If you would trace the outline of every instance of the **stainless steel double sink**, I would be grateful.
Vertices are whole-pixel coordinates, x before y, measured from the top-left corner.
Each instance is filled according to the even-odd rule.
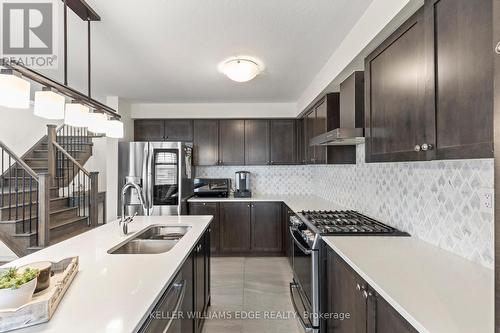
[[[189,230],[192,227],[186,226],[153,225],[143,230],[133,237],[108,250],[108,254],[155,254],[164,253],[170,251]]]

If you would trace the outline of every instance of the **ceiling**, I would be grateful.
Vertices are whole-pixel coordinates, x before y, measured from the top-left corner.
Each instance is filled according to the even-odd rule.
[[[128,0],[88,0],[89,4],[98,12],[103,20],[92,25],[92,90],[94,95],[103,96],[115,95],[137,102],[193,103],[202,102],[294,102],[310,83],[369,5],[372,0],[152,0],[145,1]],[[69,84],[86,90],[86,25],[74,15],[70,18],[69,33]],[[259,58],[266,66],[265,72],[252,81],[245,83],[232,82],[217,71],[217,64],[225,58],[240,55],[251,55]]]

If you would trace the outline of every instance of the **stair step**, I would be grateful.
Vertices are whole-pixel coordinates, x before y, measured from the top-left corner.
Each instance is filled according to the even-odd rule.
[[[78,207],[70,207],[66,208],[60,209],[54,211],[50,211],[50,227],[56,226],[61,223],[64,223],[64,221],[75,218],[78,216]]]
[[[17,206],[15,202],[8,205],[0,208],[0,221],[10,221],[19,220],[24,218],[26,219],[36,216],[38,208],[36,201],[31,203],[27,202],[19,202]]]
[[[37,167],[42,167],[47,168],[48,164],[48,157],[42,158],[34,157],[36,158],[26,158],[24,159],[25,163],[33,169]]]
[[[10,199],[11,204],[16,202],[16,198],[20,202],[30,202],[36,201],[38,194],[38,190],[36,186],[30,190],[29,188],[19,189],[16,193],[15,189],[4,188],[3,192],[0,188],[0,207],[8,204]]]
[[[69,198],[67,197],[58,197],[54,198],[51,198],[50,201],[49,208],[50,206],[50,211],[54,211],[66,208],[70,208],[69,205]]]
[[[74,219],[68,220],[55,227],[51,227],[50,234],[50,244],[52,245],[54,244],[75,236],[92,229],[92,227],[89,227],[87,223],[88,219],[87,217],[79,217]]]

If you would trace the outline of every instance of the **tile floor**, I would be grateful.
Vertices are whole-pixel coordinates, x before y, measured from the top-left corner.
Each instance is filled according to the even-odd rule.
[[[292,274],[287,258],[244,258],[240,257],[226,258],[212,258],[211,305],[209,309],[209,319],[205,323],[203,333],[252,333],[256,332],[269,333],[300,333],[299,325],[293,315],[293,307],[289,294],[289,284]],[[245,316],[261,317],[259,319],[241,318]]]

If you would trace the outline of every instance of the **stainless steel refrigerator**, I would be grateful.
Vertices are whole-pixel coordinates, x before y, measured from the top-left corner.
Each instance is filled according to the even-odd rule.
[[[192,145],[184,142],[121,142],[119,146],[118,191],[119,197],[118,215],[121,215],[121,189],[126,182],[134,182],[142,189],[145,200],[146,209],[140,204],[137,192],[134,188],[128,191],[125,197],[126,211],[127,215],[174,215],[187,215],[187,199],[193,195],[192,168]]]

